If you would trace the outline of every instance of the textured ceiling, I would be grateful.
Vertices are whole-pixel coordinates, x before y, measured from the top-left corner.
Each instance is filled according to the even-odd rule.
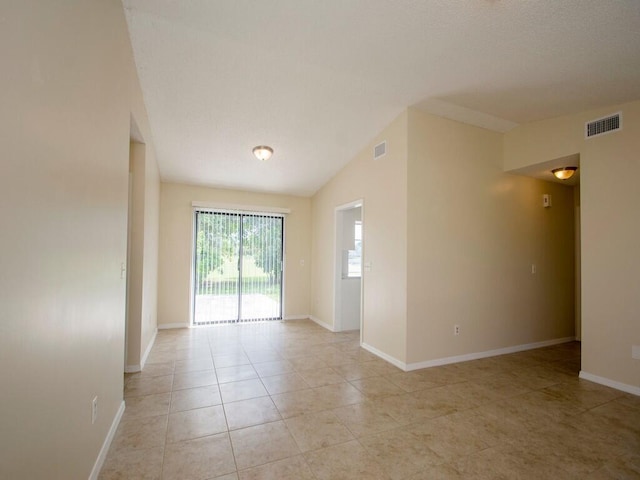
[[[162,178],[167,181],[311,196],[407,106],[414,106],[444,116],[504,132],[518,124],[640,98],[640,0],[264,0],[123,0]],[[276,152],[269,162],[260,163],[251,154],[252,147],[263,143],[272,146]]]

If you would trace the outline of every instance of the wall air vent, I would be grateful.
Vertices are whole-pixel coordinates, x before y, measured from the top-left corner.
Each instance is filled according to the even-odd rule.
[[[585,125],[585,138],[589,138],[617,131],[622,128],[622,113],[618,111],[618,113],[588,122]]]
[[[380,158],[386,154],[386,141],[383,141],[374,147],[374,160],[376,160]]]

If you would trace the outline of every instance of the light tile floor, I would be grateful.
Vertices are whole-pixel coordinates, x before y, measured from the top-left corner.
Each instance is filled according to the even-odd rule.
[[[580,362],[580,344],[573,343],[406,373],[360,348],[357,333],[330,333],[310,321],[291,321],[160,331],[143,373],[125,376],[126,410],[99,478],[104,479],[217,479],[221,480],[290,479],[300,480],[351,479],[640,479],[640,398],[577,378]]]

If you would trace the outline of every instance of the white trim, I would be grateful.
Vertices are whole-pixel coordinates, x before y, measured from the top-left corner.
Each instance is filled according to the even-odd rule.
[[[307,314],[304,315],[290,315],[283,317],[283,321],[296,320],[304,320],[312,318]]]
[[[101,449],[95,462],[88,480],[97,480],[100,472],[106,459],[107,455],[109,449],[125,410],[125,402],[123,399],[110,427]]]
[[[281,242],[282,254],[281,277],[280,290],[281,288],[280,303],[280,311],[281,319],[284,321],[286,313],[286,295],[287,287],[286,289],[287,279],[288,275],[286,274],[287,270],[287,251],[286,234],[287,225],[286,216],[283,216],[282,221]]]
[[[310,315],[308,318],[319,325],[328,330],[335,333],[335,331],[333,327],[314,316]]]
[[[390,363],[405,371],[410,371],[461,362],[496,356],[555,345],[563,343],[567,343],[575,340],[575,337],[566,337],[539,342],[519,345],[492,350],[442,358],[408,364],[397,359],[387,354],[368,344],[361,342],[361,347]]]
[[[134,373],[141,372],[144,366],[153,346],[154,345],[158,330],[158,328],[156,328],[153,334],[153,336],[146,349],[140,361],[141,361],[140,365],[129,365],[125,366],[124,373]]]
[[[240,204],[225,204],[213,202],[208,202],[192,201],[192,226],[190,274],[190,294],[189,323],[185,328],[196,328],[213,325],[212,324],[202,325],[195,324],[195,293],[196,287],[195,283],[196,253],[197,213],[203,211],[210,211],[214,213],[224,212],[241,215],[268,215],[282,219],[282,233],[281,237],[282,243],[281,307],[280,312],[282,320],[285,316],[286,300],[286,291],[287,249],[286,239],[287,235],[286,228],[286,214],[290,214],[291,210],[287,208],[273,207],[249,206]],[[165,328],[183,328],[180,324],[168,324]]]
[[[150,341],[141,359],[141,370],[145,366],[147,359],[151,351],[153,346],[154,346],[158,331],[158,330],[157,326]]]
[[[334,238],[333,251],[334,259],[333,300],[332,304],[333,312],[333,318],[334,328],[331,330],[335,332],[343,331],[342,320],[342,281],[346,279],[342,275],[342,251],[339,245],[343,235],[343,219],[341,215],[346,211],[360,208],[360,220],[363,226],[362,235],[361,268],[361,276],[353,279],[360,280],[360,315],[359,328],[361,332],[361,336],[360,340],[362,343],[363,319],[364,305],[363,301],[364,297],[364,243],[364,199],[360,198],[350,202],[336,206],[334,209],[334,227],[333,234]]]
[[[638,396],[640,396],[640,387],[626,384],[603,377],[592,374],[585,371],[581,369],[579,376],[579,378],[596,383]]]
[[[192,207],[196,208],[228,211],[235,212],[240,211],[240,212],[263,213],[281,214],[283,215],[292,213],[290,208],[263,206],[257,206],[238,204],[233,204],[214,202],[192,201]]]
[[[336,206],[334,210],[347,210],[355,208],[362,207],[364,200],[361,198],[350,202]]]
[[[406,365],[406,371],[410,371],[437,366],[445,365],[490,357],[534,349],[575,341],[575,337],[565,337],[563,338],[554,339],[538,342],[519,345],[492,350],[442,358],[420,362],[412,363]]]
[[[196,243],[197,233],[197,210],[193,207],[191,215],[192,224],[191,233],[191,240],[190,244],[191,248],[190,269],[190,275],[189,282],[190,286],[189,295],[189,315],[187,328],[194,326],[195,314],[196,272],[196,267],[197,247]],[[180,327],[166,327],[169,328],[182,328]],[[172,326],[176,324],[168,324]]]
[[[407,371],[407,364],[383,352],[372,346],[362,342],[361,347],[388,362],[405,371]]]
[[[157,328],[159,329],[157,330],[171,329],[184,328],[188,328],[191,326],[187,323],[170,323],[166,324],[159,324]]]

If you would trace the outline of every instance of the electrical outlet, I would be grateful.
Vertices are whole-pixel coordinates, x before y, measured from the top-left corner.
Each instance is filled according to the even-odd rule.
[[[537,268],[535,264],[532,264],[531,267],[531,272],[532,274],[536,274]]]
[[[640,346],[639,346],[635,345],[637,346],[632,346],[632,358],[640,360]]]
[[[460,334],[460,326],[458,325],[454,325],[454,335],[456,335],[456,336]]]
[[[91,411],[92,415],[91,419],[93,425],[96,422],[98,413],[98,398],[97,396],[93,398],[92,403],[92,409]]]

